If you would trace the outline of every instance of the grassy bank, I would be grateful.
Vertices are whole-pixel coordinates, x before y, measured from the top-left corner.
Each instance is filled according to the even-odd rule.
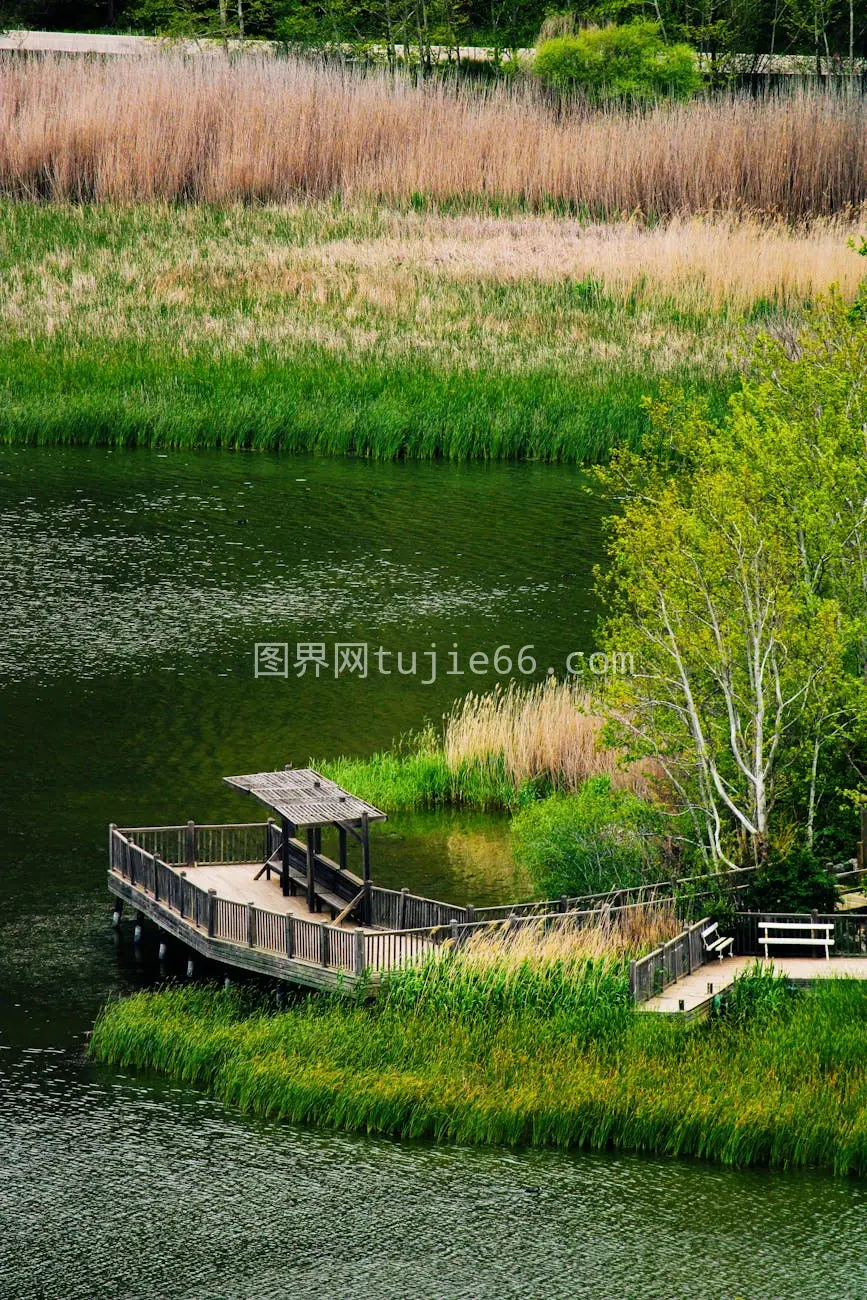
[[[859,984],[833,980],[809,995],[794,995],[766,977],[755,978],[735,992],[732,1014],[695,1026],[631,1011],[622,959],[613,956],[535,965],[451,961],[397,978],[375,1004],[359,1005],[314,998],[285,1013],[266,1014],[235,991],[176,987],[111,1003],[97,1021],[90,1049],[95,1058],[123,1069],[155,1070],[208,1091],[227,1103],[261,1115],[352,1130],[441,1141],[629,1149],[663,1154],[698,1156],[740,1166],[763,1163],[782,1168],[818,1166],[840,1173],[867,1174],[867,998]]]
[[[719,409],[735,385],[744,339],[761,327],[791,333],[807,300],[834,279],[854,294],[861,263],[845,246],[852,225],[835,221],[798,230],[743,221],[683,220],[648,229],[625,223],[605,228],[547,216],[451,215],[329,202],[281,208],[84,207],[6,202],[0,213],[0,440],[179,447],[217,446],[462,458],[527,457],[573,461],[598,461],[615,443],[636,441],[646,425],[642,398],[670,382],[704,394]]]

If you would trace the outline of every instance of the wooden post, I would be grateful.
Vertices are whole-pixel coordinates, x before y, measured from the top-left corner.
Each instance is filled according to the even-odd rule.
[[[347,831],[343,826],[338,826],[339,846],[339,863],[341,870],[346,870],[348,861],[347,850]]]
[[[186,863],[188,867],[194,866],[196,859],[196,829],[195,822],[191,820],[187,822],[186,833]]]
[[[329,959],[329,935],[328,926],[323,923],[320,927],[320,959],[322,967],[327,967]]]
[[[355,972],[358,977],[362,976],[366,967],[366,942],[364,933],[360,928],[355,931]]]
[[[321,854],[322,838],[322,831],[320,826],[314,827],[314,849],[317,854]]]
[[[458,924],[456,920],[452,920],[450,923],[450,930],[453,947],[456,949],[458,945]]]
[[[264,854],[263,863],[267,864],[272,854],[272,827],[275,824],[273,818],[268,817],[265,828],[265,833]],[[266,866],[266,880],[270,881],[271,875],[271,866]]]
[[[256,914],[256,905],[250,901],[247,906],[248,910],[248,946],[252,948],[256,946],[257,937]]]
[[[281,880],[281,884],[283,896],[288,896],[290,892],[289,863],[289,830],[290,824],[287,818],[282,818],[282,848],[281,859],[282,863]]]
[[[307,869],[306,892],[306,899],[309,912],[313,913],[315,909],[315,840],[313,827],[308,827],[306,831],[306,848],[307,854],[306,865]]]
[[[210,938],[214,937],[215,930],[216,890],[212,888],[208,890],[207,913],[207,933]]]
[[[474,905],[468,904],[466,908],[467,917],[466,915],[467,922],[471,924],[475,922],[475,910]]]
[[[859,871],[863,873],[867,867],[867,838],[867,804],[861,805],[861,835],[858,847],[858,865]]]
[[[369,827],[368,816],[365,812],[361,819],[362,874],[364,885],[364,895],[363,914],[365,923],[370,926],[372,913],[369,836]]]
[[[153,863],[154,879],[153,895],[155,903],[159,901],[159,886],[158,873],[157,856],[155,852],[152,856]]]
[[[136,852],[136,848],[133,836],[128,836],[129,850],[129,872],[128,877],[129,881],[132,885],[136,885],[136,874],[135,870]]]
[[[115,867],[115,838],[116,824],[111,823],[109,827],[109,866],[112,871]]]
[[[568,896],[564,894],[560,898],[560,912],[565,914],[568,910]]]
[[[179,876],[179,905],[178,909],[180,917],[183,919],[185,915],[184,885],[187,875],[186,871],[180,871]]]
[[[409,891],[407,887],[401,889],[398,907],[397,929],[402,929],[406,928],[406,910]]]
[[[635,959],[631,959],[629,965],[629,986],[633,1001],[637,1003],[636,969],[637,964]]]
[[[285,923],[285,938],[286,956],[291,959],[293,957],[295,948],[294,935],[294,918],[287,913]]]

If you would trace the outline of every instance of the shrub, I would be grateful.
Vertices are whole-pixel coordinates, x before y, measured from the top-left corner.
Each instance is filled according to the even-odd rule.
[[[636,884],[659,877],[662,856],[658,841],[658,816],[647,802],[626,791],[613,790],[608,777],[589,778],[575,795],[554,795],[524,808],[512,822],[513,850],[517,861],[527,869],[536,887],[547,897],[588,894]]]
[[[702,81],[694,51],[685,44],[667,44],[663,39],[659,25],[651,22],[638,21],[625,25],[609,25],[603,28],[587,28],[577,33],[545,41],[539,45],[533,67],[535,74],[544,85],[563,94],[581,93],[592,99],[632,99],[646,101],[662,98],[688,99],[699,89]]]
[[[766,863],[757,871],[753,882],[744,895],[746,909],[755,911],[806,912],[814,909],[822,913],[833,912],[837,897],[836,885],[830,874],[807,849],[794,848],[786,852],[772,851]]]

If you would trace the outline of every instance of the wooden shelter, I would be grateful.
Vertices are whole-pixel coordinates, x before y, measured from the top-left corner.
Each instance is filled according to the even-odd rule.
[[[289,769],[223,778],[232,788],[248,793],[272,811],[280,821],[280,842],[265,862],[259,874],[279,871],[283,895],[294,894],[299,884],[304,887],[309,912],[319,911],[323,902],[331,909],[333,915],[357,911],[365,923],[370,924],[370,893],[371,889],[369,828],[370,822],[386,820],[386,815],[374,806],[350,793],[312,769]],[[337,863],[321,854],[322,828],[333,825],[338,830],[339,850]],[[348,838],[351,834],[361,845],[362,873],[360,878],[348,869]],[[298,834],[303,828],[304,840]]]

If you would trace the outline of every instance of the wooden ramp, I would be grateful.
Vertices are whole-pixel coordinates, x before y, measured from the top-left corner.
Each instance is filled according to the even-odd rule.
[[[683,976],[668,986],[664,992],[638,1004],[637,1011],[645,1012],[683,1014],[688,1018],[699,1018],[708,1012],[716,996],[723,992],[743,971],[756,965],[784,974],[796,984],[808,986],[822,979],[835,978],[850,978],[867,981],[867,957],[835,957],[830,959],[807,957],[776,957],[771,960],[749,956],[734,956],[718,962],[707,963],[691,974]]]

